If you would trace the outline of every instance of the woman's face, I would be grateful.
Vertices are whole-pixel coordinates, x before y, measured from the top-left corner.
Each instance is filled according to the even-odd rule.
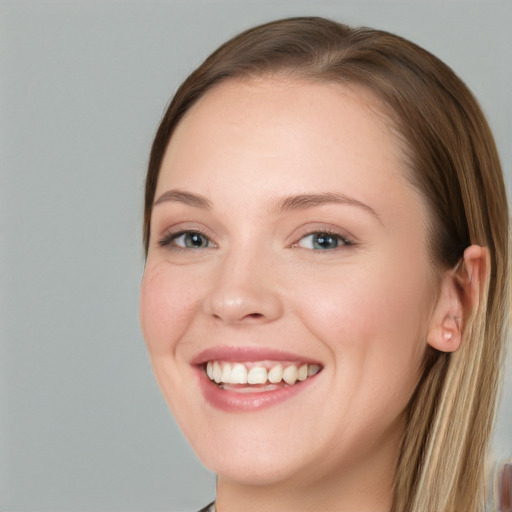
[[[141,325],[157,380],[180,426],[203,462],[223,478],[248,483],[274,483],[297,478],[304,482],[343,472],[357,471],[367,464],[384,470],[394,463],[403,429],[403,413],[420,375],[427,327],[436,296],[436,281],[427,253],[425,205],[405,177],[401,151],[371,95],[333,85],[264,79],[256,81],[227,81],[203,96],[180,122],[167,148],[159,177],[152,216],[150,244],[141,292]]]

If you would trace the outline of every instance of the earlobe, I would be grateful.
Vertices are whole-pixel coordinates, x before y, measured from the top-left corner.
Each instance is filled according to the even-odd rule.
[[[445,272],[442,279],[439,297],[433,312],[427,336],[427,342],[435,349],[446,352],[456,351],[461,345],[464,329],[472,313],[477,310],[487,277],[489,266],[489,253],[486,248],[475,245],[471,245],[464,251],[464,255],[456,267]]]
[[[462,334],[464,325],[463,318],[463,309],[459,286],[452,270],[446,271],[442,279],[440,293],[431,320],[429,330],[427,336],[427,342],[435,349],[445,352],[454,352],[459,348],[462,340]]]

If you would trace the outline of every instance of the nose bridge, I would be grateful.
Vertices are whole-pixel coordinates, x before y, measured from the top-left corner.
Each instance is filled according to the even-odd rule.
[[[282,305],[276,278],[277,269],[269,250],[261,249],[257,250],[250,243],[245,245],[231,248],[220,258],[210,290],[205,300],[205,311],[210,315],[228,322],[267,322],[278,318],[282,313]]]

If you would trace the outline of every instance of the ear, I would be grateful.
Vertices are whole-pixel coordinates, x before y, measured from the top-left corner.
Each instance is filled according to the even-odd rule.
[[[485,248],[476,245],[472,245],[464,251],[464,255],[455,268],[446,271],[442,278],[440,294],[432,315],[427,335],[427,343],[437,350],[448,352],[456,351],[460,346],[464,329],[470,317],[478,308],[480,300],[487,278],[490,261],[489,251]]]

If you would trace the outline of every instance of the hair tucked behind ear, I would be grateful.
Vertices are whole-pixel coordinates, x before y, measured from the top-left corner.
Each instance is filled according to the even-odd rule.
[[[430,213],[430,244],[433,264],[444,269],[455,267],[467,246],[475,244],[487,247],[490,253],[490,271],[476,311],[466,326],[461,349],[452,355],[428,349],[423,375],[410,401],[408,422],[397,469],[393,512],[482,512],[485,499],[485,457],[494,417],[505,339],[505,323],[508,310],[509,249],[508,210],[502,173],[493,138],[479,106],[467,88],[455,74],[437,58],[410,42],[386,32],[365,28],[353,29],[322,18],[295,18],[269,23],[244,32],[221,46],[181,86],[164,116],[156,135],[150,157],[146,186],[144,241],[147,250],[149,242],[152,205],[162,158],[175,127],[188,109],[203,95],[221,81],[231,78],[248,78],[276,74],[304,80],[332,82],[366,88],[378,99],[407,160],[410,181],[422,195]]]

